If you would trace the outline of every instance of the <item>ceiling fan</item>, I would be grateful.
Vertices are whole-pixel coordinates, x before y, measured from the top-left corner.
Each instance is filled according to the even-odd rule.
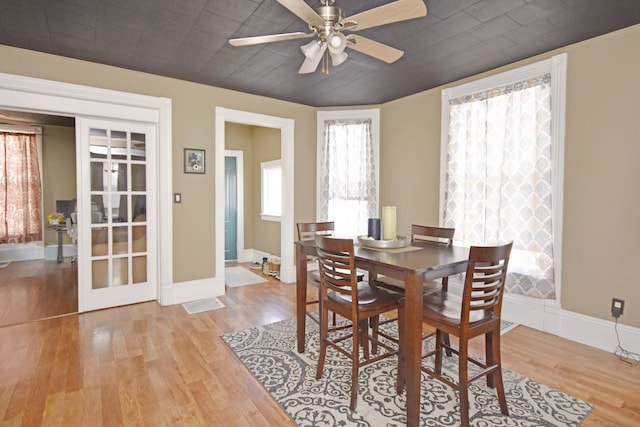
[[[346,17],[340,8],[333,5],[335,0],[321,0],[322,5],[315,10],[308,5],[304,0],[276,0],[309,25],[311,33],[297,32],[229,39],[229,43],[233,46],[245,46],[289,40],[315,37],[316,39],[301,47],[306,59],[299,70],[300,74],[314,73],[324,56],[322,71],[328,75],[328,56],[332,57],[331,62],[334,67],[343,63],[347,58],[348,54],[343,51],[349,48],[388,63],[392,63],[398,60],[405,52],[392,47],[355,34],[345,34],[344,31],[355,32],[374,27],[392,23],[426,16],[427,10],[423,0],[399,0]]]

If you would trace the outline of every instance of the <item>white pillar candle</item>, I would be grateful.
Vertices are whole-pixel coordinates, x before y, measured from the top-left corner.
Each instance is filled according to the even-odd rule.
[[[396,209],[395,206],[382,206],[382,228],[383,240],[395,240],[397,237]]]

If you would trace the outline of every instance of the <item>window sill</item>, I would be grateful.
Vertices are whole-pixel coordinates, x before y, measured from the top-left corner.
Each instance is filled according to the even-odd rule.
[[[266,214],[260,214],[261,219],[264,221],[281,222],[281,216],[270,215]]]

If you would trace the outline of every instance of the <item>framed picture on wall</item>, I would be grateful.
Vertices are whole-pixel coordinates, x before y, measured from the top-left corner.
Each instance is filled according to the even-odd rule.
[[[184,172],[188,173],[205,174],[205,150],[185,148],[184,151]]]

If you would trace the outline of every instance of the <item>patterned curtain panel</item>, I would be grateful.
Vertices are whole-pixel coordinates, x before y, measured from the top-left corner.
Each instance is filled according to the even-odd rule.
[[[551,159],[551,75],[547,74],[538,78],[455,99],[450,101],[444,212],[445,226],[456,228],[456,239],[467,245],[494,244],[514,240],[510,264],[510,274],[507,291],[539,298],[555,298],[553,248]]]
[[[32,134],[0,132],[0,243],[19,243],[42,240],[41,184],[36,136]]]
[[[335,221],[335,235],[340,236],[354,236],[367,233],[367,218],[378,217],[374,150],[372,138],[371,119],[355,119],[353,120],[332,120],[324,122],[324,139],[320,155],[319,203],[320,221]]]

